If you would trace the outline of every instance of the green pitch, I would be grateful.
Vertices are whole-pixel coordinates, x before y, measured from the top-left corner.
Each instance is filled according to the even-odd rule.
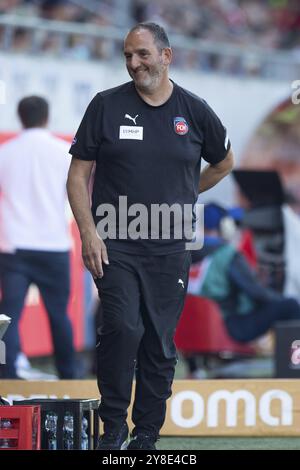
[[[243,438],[237,437],[194,437],[184,438],[180,437],[176,438],[172,437],[162,437],[157,444],[157,448],[160,450],[235,450],[300,450],[300,437],[288,437],[264,438],[258,437],[254,438],[248,437]]]

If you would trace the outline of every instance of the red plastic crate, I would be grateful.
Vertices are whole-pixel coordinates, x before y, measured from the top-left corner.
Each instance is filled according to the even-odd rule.
[[[0,429],[0,439],[14,439],[16,444],[14,447],[0,448],[0,450],[40,450],[40,406],[23,406],[15,405],[13,406],[0,406],[0,419],[9,419],[12,423],[12,428],[8,429]]]

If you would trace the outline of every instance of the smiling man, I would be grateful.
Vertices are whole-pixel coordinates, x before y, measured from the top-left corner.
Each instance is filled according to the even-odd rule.
[[[163,30],[157,28],[155,37],[150,29],[141,29],[139,25],[132,29],[126,38],[124,45],[124,54],[126,61],[126,66],[129,74],[133,80],[137,91],[147,103],[157,106],[164,103],[171,95],[173,88],[173,84],[168,76],[168,68],[172,58],[172,51],[168,40]]]
[[[173,337],[184,303],[191,257],[186,245],[189,240],[185,234],[178,237],[177,228],[185,223],[183,214],[186,208],[191,208],[190,219],[199,194],[216,184],[232,170],[233,158],[225,128],[206,102],[173,82],[168,76],[172,53],[168,38],[163,28],[153,23],[142,23],[134,27],[125,38],[124,51],[126,66],[132,81],[97,94],[90,103],[77,132],[70,152],[73,156],[68,179],[69,200],[81,234],[83,261],[94,278],[102,305],[103,312],[97,347],[98,361],[98,384],[101,395],[100,416],[104,424],[104,435],[99,439],[98,450],[124,449],[127,445],[128,427],[126,422],[134,374],[136,378],[136,386],[132,417],[135,426],[127,449],[155,449],[155,443],[165,419],[166,401],[170,396],[177,358]],[[171,211],[162,211],[161,224],[153,226],[152,209],[163,206]],[[90,209],[88,186],[92,168],[96,161],[96,168],[93,186],[92,205]],[[177,224],[169,215],[176,205]],[[200,175],[202,157],[209,163]],[[132,218],[140,212],[139,223],[134,225]],[[102,223],[109,212],[111,219]],[[126,198],[126,205],[119,204]],[[178,224],[178,213],[182,218]]]

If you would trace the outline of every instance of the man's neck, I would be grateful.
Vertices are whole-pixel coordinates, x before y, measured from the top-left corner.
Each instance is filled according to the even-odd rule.
[[[155,90],[143,90],[137,89],[137,92],[146,103],[153,106],[159,106],[165,103],[170,97],[173,91],[173,84],[170,79],[167,77],[166,78]]]
[[[23,127],[22,129],[23,131],[40,130],[47,130],[47,126],[48,124],[46,123],[44,124],[42,124],[38,126],[28,127]]]

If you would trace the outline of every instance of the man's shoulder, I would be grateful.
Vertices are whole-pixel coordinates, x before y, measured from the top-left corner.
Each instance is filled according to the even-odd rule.
[[[17,134],[16,136],[9,138],[10,139],[6,141],[0,144],[0,157],[2,157],[11,152],[17,147],[20,146],[20,134]]]
[[[195,104],[196,102],[200,107],[205,108],[207,107],[207,104],[205,100],[199,96],[189,90],[186,89],[178,85],[177,84],[178,90],[178,92],[187,100],[189,100]]]
[[[132,81],[130,81],[115,87],[101,91],[96,95],[100,98],[102,97],[104,99],[115,96],[117,95],[117,96],[122,94],[127,93],[132,89]]]
[[[37,149],[45,146],[45,148],[55,148],[59,149],[64,150],[69,148],[69,144],[62,136],[58,135],[53,131],[52,131],[47,128],[44,129],[40,129],[39,132],[30,134],[26,133],[21,133],[19,136],[19,141],[20,142],[16,141],[17,145],[23,144],[26,148],[27,145],[31,146],[36,143]]]
[[[55,135],[51,131],[48,136],[48,140],[52,143],[53,146],[55,146],[63,151],[64,151],[68,150],[70,146],[70,142],[64,139],[63,137]]]

